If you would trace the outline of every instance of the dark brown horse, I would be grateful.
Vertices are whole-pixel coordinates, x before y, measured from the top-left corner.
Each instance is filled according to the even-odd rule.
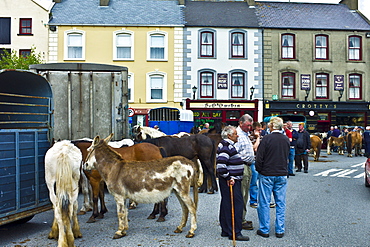
[[[127,147],[115,148],[110,147],[121,155],[123,159],[127,160],[142,161],[146,161],[163,158],[164,151],[161,152],[160,148],[152,144],[148,143],[141,143],[131,146]],[[104,182],[102,178],[97,170],[92,170],[88,172],[84,171],[92,187],[93,193],[93,212],[87,223],[92,223],[96,221],[95,218],[103,218],[105,213],[108,211],[105,204],[104,197]],[[80,149],[82,153],[83,157],[83,161],[85,161],[88,152],[87,150],[91,145],[92,141],[82,140],[72,141],[72,143]],[[164,205],[161,209],[161,214],[157,221],[164,221],[164,218],[167,213],[167,207]],[[159,210],[157,205],[151,214],[148,218],[154,219]],[[101,208],[100,212],[98,212],[98,199],[100,199]],[[163,204],[166,202],[161,202]]]
[[[164,149],[167,157],[180,155],[194,161],[197,157],[201,162],[204,173],[204,181],[202,185],[199,190],[199,192],[207,192],[207,177],[210,177],[212,185],[208,193],[212,194],[216,191],[218,191],[218,188],[215,175],[215,168],[214,170],[215,159],[216,151],[215,153],[214,142],[210,138],[204,135],[200,134],[195,134],[197,135],[185,136],[180,138],[168,136],[166,136],[150,139],[142,140],[142,141],[151,143],[155,145]]]

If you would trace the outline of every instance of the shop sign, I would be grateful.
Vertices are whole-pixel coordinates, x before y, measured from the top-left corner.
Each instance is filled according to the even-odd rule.
[[[190,103],[190,108],[209,108],[216,109],[233,108],[255,108],[255,104],[253,103],[210,103],[212,102],[202,103],[201,103],[194,102]]]
[[[228,74],[222,73],[218,73],[217,76],[217,88],[220,89],[226,89],[228,88],[227,79]]]
[[[344,90],[344,75],[334,75],[334,90],[338,91],[343,90]]]
[[[307,91],[311,90],[310,83],[311,85],[311,75],[309,74],[301,74],[301,90],[307,90]]]

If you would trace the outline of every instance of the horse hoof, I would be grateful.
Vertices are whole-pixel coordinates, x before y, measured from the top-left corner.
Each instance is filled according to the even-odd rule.
[[[186,238],[193,238],[194,237],[194,233],[190,233],[190,231],[186,236]]]
[[[131,205],[130,204],[129,209],[136,209],[136,206]]]
[[[95,218],[89,218],[89,220],[85,223],[95,223],[96,222]]]
[[[157,220],[157,222],[164,222],[165,220],[165,218],[163,217],[159,217]]]
[[[208,191],[207,194],[214,194],[216,192],[212,191]]]
[[[176,233],[182,233],[182,230],[178,228],[175,228],[177,229],[173,232]]]
[[[155,219],[155,215],[150,215],[146,218],[149,219]]]
[[[74,234],[74,238],[77,239],[78,238],[82,238],[82,234],[80,233],[76,233],[78,234]]]
[[[126,236],[126,233],[121,234],[123,235],[115,234],[113,237],[113,239],[118,239],[123,237]]]
[[[200,189],[199,188],[198,193],[206,193],[208,191],[205,189]]]
[[[78,215],[85,215],[86,213],[86,211],[81,211],[76,214]]]

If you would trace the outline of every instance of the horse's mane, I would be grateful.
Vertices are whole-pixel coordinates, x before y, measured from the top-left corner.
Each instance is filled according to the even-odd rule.
[[[108,153],[112,155],[115,160],[119,161],[124,162],[124,160],[120,154],[111,148],[109,146],[104,140],[100,140],[100,142],[95,146],[98,147],[98,146],[102,147],[104,153]]]
[[[145,127],[140,127],[142,131],[143,132],[148,135],[149,135],[153,138],[164,136],[166,136],[166,134],[156,129],[149,127],[143,126]]]

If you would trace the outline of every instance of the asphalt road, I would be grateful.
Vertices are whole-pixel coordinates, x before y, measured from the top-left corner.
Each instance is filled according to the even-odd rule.
[[[269,238],[263,238],[255,234],[258,227],[258,219],[256,209],[248,208],[248,220],[252,220],[256,229],[252,231],[243,230],[243,234],[250,237],[250,242],[237,242],[237,246],[369,246],[370,224],[368,219],[370,200],[370,190],[364,186],[363,167],[365,157],[357,157],[349,158],[335,154],[328,156],[323,151],[321,160],[315,163],[310,156],[309,174],[297,173],[297,176],[289,178],[287,196],[286,227],[285,237],[279,239],[274,236],[274,219],[275,209],[271,209],[271,233]],[[138,208],[129,212],[129,229],[126,237],[116,240],[112,239],[118,225],[114,200],[112,196],[106,194],[106,199],[109,212],[105,214],[105,218],[91,224],[86,223],[91,213],[79,217],[83,238],[75,240],[75,246],[223,246],[232,246],[232,241],[220,236],[221,231],[218,220],[220,193],[210,195],[200,193],[198,213],[198,226],[195,237],[191,239],[184,238],[189,228],[189,224],[185,227],[184,232],[179,234],[173,233],[180,220],[181,214],[180,206],[175,196],[171,196],[169,200],[169,212],[164,223],[146,219],[152,209],[152,205],[139,204]],[[57,241],[46,239],[53,219],[53,211],[37,214],[30,222],[20,225],[13,224],[0,227],[0,246],[57,246]],[[81,196],[79,200],[81,206]]]

